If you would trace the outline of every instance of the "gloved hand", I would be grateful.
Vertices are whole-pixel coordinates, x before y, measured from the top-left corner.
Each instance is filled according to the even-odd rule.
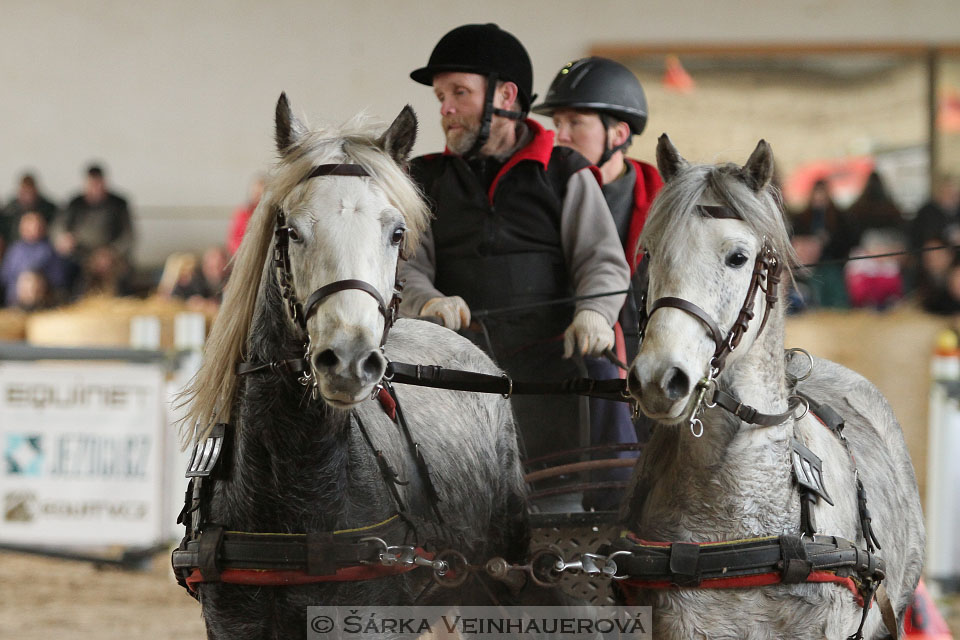
[[[465,301],[459,296],[450,296],[446,297],[439,297],[428,300],[420,310],[420,316],[436,316],[440,318],[444,326],[453,330],[469,327],[471,320],[471,312]]]
[[[602,314],[588,309],[584,309],[577,312],[572,322],[564,334],[564,358],[572,357],[575,347],[580,354],[594,357],[602,354],[604,350],[613,347],[615,340],[614,331]]]

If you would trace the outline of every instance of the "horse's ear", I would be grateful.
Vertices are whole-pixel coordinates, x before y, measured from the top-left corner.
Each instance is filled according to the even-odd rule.
[[[294,116],[284,91],[279,98],[276,107],[276,115],[275,120],[277,149],[282,154],[286,154],[293,145],[297,143],[306,132],[306,127]]]
[[[410,105],[406,105],[401,111],[390,126],[377,141],[377,145],[393,158],[400,165],[405,165],[416,139],[418,123],[415,113]]]
[[[759,192],[770,183],[774,172],[774,161],[771,147],[765,140],[761,139],[745,165],[741,170],[741,177],[748,187],[755,192]]]
[[[671,180],[677,173],[688,165],[687,161],[681,156],[665,132],[659,137],[657,146],[656,155],[657,163],[659,171],[665,182]]]

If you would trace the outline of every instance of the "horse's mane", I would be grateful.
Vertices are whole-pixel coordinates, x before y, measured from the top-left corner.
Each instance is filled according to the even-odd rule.
[[[735,210],[758,237],[765,238],[780,256],[784,267],[784,277],[787,282],[792,281],[792,272],[799,264],[791,243],[779,193],[775,186],[767,185],[756,193],[744,183],[740,176],[741,167],[734,164],[711,165],[695,164],[685,167],[666,183],[652,205],[640,239],[641,245],[649,248],[674,238],[689,237],[695,220],[699,218],[695,205],[708,201],[725,204]],[[684,259],[678,253],[676,259]]]
[[[249,222],[242,242],[233,259],[233,268],[224,292],[224,299],[207,341],[202,365],[188,386],[178,397],[178,404],[188,408],[181,422],[181,440],[184,447],[193,440],[205,437],[212,425],[219,422],[229,422],[237,384],[236,365],[242,360],[260,287],[263,270],[270,251],[277,207],[315,165],[340,162],[360,164],[373,177],[369,179],[404,216],[407,229],[404,244],[404,256],[413,254],[429,221],[429,210],[415,185],[401,167],[376,144],[380,127],[370,123],[365,115],[359,114],[339,128],[323,127],[307,132],[280,156],[269,176],[264,194]]]

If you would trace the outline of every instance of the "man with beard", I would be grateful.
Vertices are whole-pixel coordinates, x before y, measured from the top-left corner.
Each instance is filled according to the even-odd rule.
[[[460,26],[445,35],[435,47],[427,65],[410,73],[413,80],[432,87],[439,102],[446,143],[445,152],[413,159],[411,171],[436,215],[419,251],[401,269],[406,284],[401,311],[410,316],[435,316],[448,328],[459,330],[489,353],[514,379],[556,380],[575,377],[583,371],[569,358],[600,355],[614,345],[613,325],[625,298],[623,293],[557,304],[563,298],[625,291],[630,275],[612,219],[590,163],[573,149],[553,146],[553,134],[525,116],[532,101],[532,66],[523,45],[512,35],[491,23]],[[579,446],[577,399],[570,397],[514,397],[514,405],[528,457]],[[517,309],[475,318],[472,311],[513,308]]]

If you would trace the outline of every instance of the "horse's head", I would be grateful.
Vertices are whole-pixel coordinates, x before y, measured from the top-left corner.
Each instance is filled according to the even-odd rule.
[[[770,182],[773,174],[773,157],[769,145],[761,140],[745,165],[690,165],[681,157],[666,135],[660,137],[657,152],[658,166],[666,182],[652,208],[640,241],[649,254],[649,288],[642,320],[643,340],[628,376],[629,389],[647,415],[663,423],[676,423],[688,418],[698,403],[698,382],[739,359],[753,344],[777,295],[775,283],[785,262],[789,266],[792,256],[783,217]]]
[[[202,368],[182,396],[190,406],[184,421],[189,435],[202,436],[214,422],[229,422],[237,383],[236,363],[249,355],[251,324],[258,304],[269,317],[286,316],[287,333],[308,348],[307,374],[330,405],[347,409],[367,397],[384,372],[386,362],[380,348],[390,322],[398,258],[414,249],[429,220],[429,211],[403,167],[414,142],[417,124],[413,110],[406,106],[388,129],[379,135],[359,116],[339,129],[309,129],[294,116],[285,95],[281,95],[276,107],[276,141],[280,156],[236,256],[220,312],[209,337]],[[265,292],[278,292],[283,298],[282,305]],[[280,358],[280,353],[260,354],[255,357]]]
[[[276,140],[282,158],[274,179],[272,202],[277,219],[275,247],[276,275],[294,330],[306,333],[308,366],[322,398],[334,407],[349,408],[368,397],[385,372],[386,360],[381,349],[394,316],[397,266],[410,225],[410,208],[423,208],[402,168],[415,140],[417,121],[411,108],[405,107],[390,127],[380,137],[348,134],[331,139],[308,131],[294,116],[284,95],[280,97],[276,113]]]

